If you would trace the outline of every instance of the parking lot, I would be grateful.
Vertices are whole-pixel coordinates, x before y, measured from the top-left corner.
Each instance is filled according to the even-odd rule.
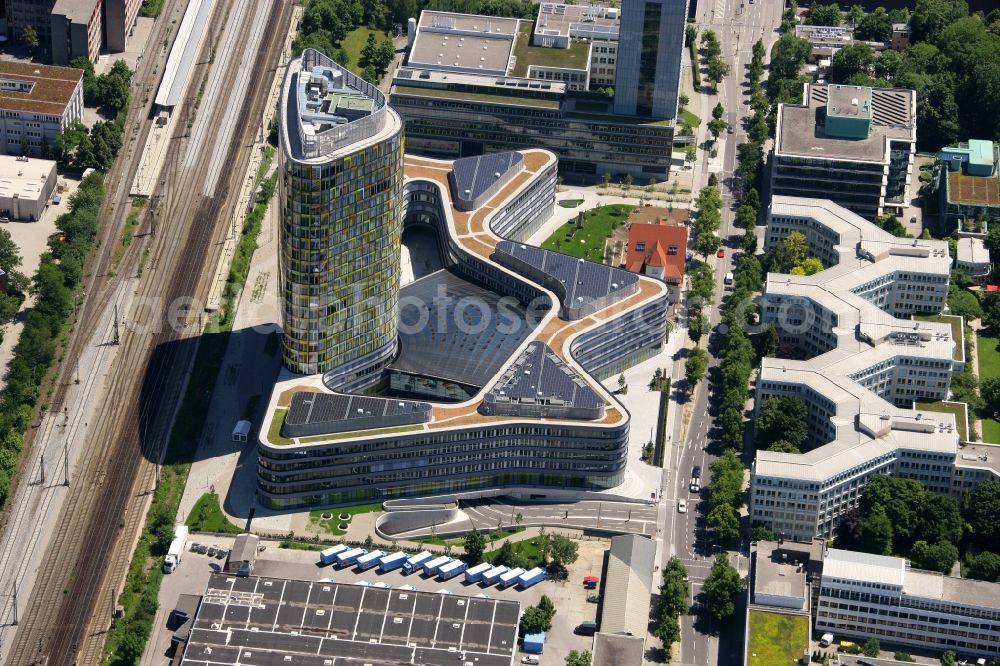
[[[361,572],[353,568],[339,569],[332,566],[319,567],[319,553],[315,551],[281,549],[276,542],[261,542],[265,549],[259,553],[254,569],[254,575],[313,581],[328,578],[335,582],[344,583],[363,581],[373,583],[381,581],[395,588],[408,584],[419,590],[433,592],[444,590],[457,595],[473,596],[483,594],[495,599],[518,600],[522,610],[537,603],[543,593],[551,598],[557,610],[540,663],[562,665],[569,650],[590,650],[593,638],[574,635],[573,630],[579,623],[596,621],[597,604],[587,602],[588,594],[594,593],[583,588],[582,579],[586,576],[601,576],[604,554],[609,545],[607,541],[596,540],[579,542],[579,557],[570,568],[566,581],[545,580],[525,590],[512,587],[505,590],[465,583],[463,574],[444,582],[418,574],[403,575],[400,570],[382,573],[376,568]],[[159,608],[153,634],[141,664],[152,666],[164,666],[170,662],[168,654],[172,632],[165,626],[179,594],[203,594],[211,574],[219,572],[226,561],[187,550],[175,573],[165,576],[159,595]],[[188,549],[193,541],[228,549],[232,548],[233,538],[193,535],[189,538]],[[518,651],[516,658],[517,663],[525,653]]]

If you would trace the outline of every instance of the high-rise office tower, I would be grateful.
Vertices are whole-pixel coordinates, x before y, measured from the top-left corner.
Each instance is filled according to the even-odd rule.
[[[615,114],[657,118],[675,118],[680,86],[681,57],[684,44],[688,0],[623,0],[617,57],[614,108]]]
[[[377,380],[384,365],[394,356],[397,344],[403,157],[402,122],[389,106],[383,93],[314,49],[306,49],[300,58],[290,61],[283,81],[280,106],[281,182],[282,220],[280,236],[279,285],[283,307],[283,350],[285,367],[300,374],[323,373],[327,387],[354,391]]]

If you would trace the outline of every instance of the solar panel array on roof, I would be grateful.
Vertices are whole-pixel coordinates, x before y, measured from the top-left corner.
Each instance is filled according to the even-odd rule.
[[[509,180],[520,168],[523,163],[523,156],[518,152],[511,151],[457,159],[453,163],[449,179],[455,204],[459,210],[470,210],[481,205],[480,199],[486,194],[491,194]]]
[[[482,666],[509,666],[516,648],[519,603],[512,601],[330,583],[212,574],[193,626],[181,663],[186,666],[271,665],[324,666],[342,662],[383,666],[414,663],[441,666],[459,663],[457,655],[464,652],[466,661]]]
[[[400,353],[389,369],[424,376],[449,380],[480,388],[493,379],[503,365],[527,338],[535,324],[528,324],[523,306],[512,297],[506,297],[470,281],[444,268],[401,288],[399,339]]]
[[[284,423],[284,429],[288,436],[294,437],[386,426],[426,422],[430,419],[431,405],[423,402],[341,394],[330,394],[311,392],[300,392],[293,395]]]
[[[549,416],[568,418],[599,418],[603,416],[604,401],[577,373],[557,356],[548,345],[537,341],[529,344],[485,396],[484,409],[486,413],[505,413],[534,415],[539,407],[551,408],[545,410]],[[516,407],[527,408],[522,411]]]
[[[562,296],[564,309],[578,309],[596,301],[604,301],[600,307],[605,307],[637,291],[639,280],[637,275],[617,268],[580,259],[563,254],[511,241],[500,241],[496,247],[496,260],[503,264],[504,255],[512,257],[522,264],[520,267],[530,267],[549,277],[551,281],[550,287],[556,287],[564,292]],[[515,263],[512,267],[517,270],[519,266]],[[530,278],[534,276],[521,272]]]

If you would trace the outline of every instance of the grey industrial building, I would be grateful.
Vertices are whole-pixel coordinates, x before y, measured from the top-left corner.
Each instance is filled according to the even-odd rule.
[[[263,666],[329,666],[334,663],[352,663],[385,666],[408,663],[442,666],[455,663],[473,663],[483,666],[510,666],[516,649],[520,604],[514,601],[327,582],[317,582],[257,577],[235,577],[217,572],[211,576],[184,643],[181,666],[220,666],[244,664]]]

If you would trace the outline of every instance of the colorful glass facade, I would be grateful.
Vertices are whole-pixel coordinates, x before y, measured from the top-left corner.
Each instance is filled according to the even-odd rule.
[[[323,374],[328,386],[341,390],[359,389],[378,379],[380,371],[396,351],[400,254],[403,149],[402,122],[379,91],[309,48],[289,65],[283,85],[281,103],[282,212],[279,283],[283,306],[283,360],[288,369],[301,374]]]

